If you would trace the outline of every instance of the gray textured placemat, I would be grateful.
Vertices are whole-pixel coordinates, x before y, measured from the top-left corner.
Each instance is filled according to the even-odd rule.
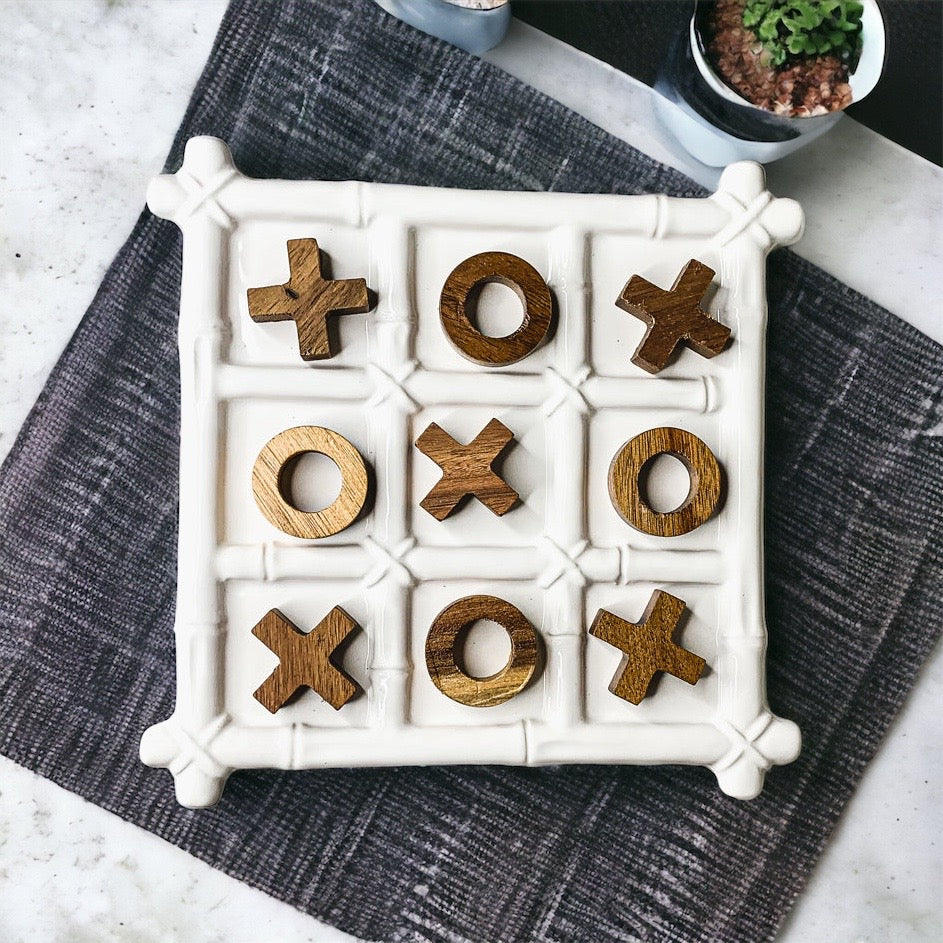
[[[175,226],[144,214],[108,275],[4,465],[0,487],[0,748],[6,755],[248,882],[358,936],[376,940],[757,941],[772,937],[942,626],[943,350],[890,314],[788,252],[771,259],[767,479],[767,549],[770,700],[775,711],[800,723],[806,738],[798,762],[772,772],[762,798],[746,804],[723,797],[710,773],[699,768],[450,768],[235,774],[217,810],[191,813],[176,806],[168,774],[141,767],[136,753],[141,730],[172,711],[178,398],[175,330],[181,247]],[[188,136],[208,132],[227,139],[242,170],[253,176],[367,180],[473,187],[696,194],[696,186],[492,67],[392,20],[370,3],[236,3],[231,7],[167,163],[175,169]]]

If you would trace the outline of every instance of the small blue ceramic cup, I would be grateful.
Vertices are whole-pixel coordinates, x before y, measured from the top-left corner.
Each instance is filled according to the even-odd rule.
[[[471,53],[480,54],[496,46],[503,38],[508,29],[511,17],[510,4],[504,0],[420,0],[374,0],[386,11],[420,30],[447,41]]]

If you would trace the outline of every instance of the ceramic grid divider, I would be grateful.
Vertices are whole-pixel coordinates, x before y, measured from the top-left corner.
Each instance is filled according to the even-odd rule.
[[[794,759],[801,739],[795,724],[772,715],[766,705],[762,551],[762,462],[766,252],[799,238],[803,215],[795,203],[770,196],[759,164],[728,167],[718,193],[707,199],[449,191],[387,185],[249,180],[238,173],[223,141],[203,137],[189,141],[181,171],[154,179],[147,198],[153,213],[178,223],[184,234],[179,342],[181,362],[181,477],[177,613],[177,705],[172,717],[146,730],[140,747],[143,762],[172,771],[180,803],[197,808],[215,803],[232,769],[257,767],[293,768],[444,763],[698,763],[713,769],[724,792],[746,799],[759,793],[768,767]],[[219,505],[227,407],[234,401],[296,400],[363,406],[378,488],[370,532],[357,545],[273,539],[248,544],[222,543]],[[311,226],[345,225],[366,233],[371,286],[381,301],[369,318],[369,357],[364,365],[298,366],[242,363],[226,357],[229,253],[238,222],[269,218]],[[223,588],[234,579],[252,585],[342,578],[357,581],[367,602],[366,724],[357,728],[292,722],[266,726],[239,724],[226,709],[226,632],[252,628],[228,625]],[[557,330],[543,369],[515,372],[428,367],[416,356],[416,234],[435,226],[519,228],[521,219],[547,239],[547,273],[559,306]],[[411,531],[410,463],[430,461],[413,448],[413,418],[422,407],[523,407],[542,415],[547,476],[543,533],[534,546],[425,546]],[[714,709],[692,721],[652,720],[601,721],[587,717],[586,596],[592,586],[649,583],[716,587],[716,653],[708,660],[718,687]],[[426,669],[410,657],[411,632],[426,631],[411,618],[413,594],[425,582],[455,583],[454,599],[467,594],[461,584],[475,581],[536,586],[543,596],[541,632],[546,648],[538,715],[503,724],[488,721],[488,709],[466,708],[468,723],[437,725],[410,706],[412,672]],[[592,338],[595,242],[611,233],[628,233],[655,242],[677,236],[698,241],[717,262],[725,322],[734,326],[734,347],[716,359],[688,361],[689,376],[608,376],[594,370]],[[731,486],[716,537],[707,546],[689,534],[679,546],[626,529],[624,543],[594,546],[587,499],[591,420],[615,409],[656,417],[668,412],[702,418],[725,444],[722,456]],[[619,286],[636,270],[626,259]],[[669,701],[672,692],[659,690],[652,703]]]

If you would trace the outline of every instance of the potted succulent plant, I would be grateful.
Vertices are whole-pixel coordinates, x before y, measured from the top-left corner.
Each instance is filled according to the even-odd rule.
[[[656,88],[678,106],[685,116],[667,116],[669,127],[693,154],[708,163],[718,164],[745,157],[766,161],[776,159],[823,133],[837,121],[845,107],[868,94],[881,76],[885,55],[884,23],[876,0],[697,0],[688,35],[676,45]]]
[[[862,22],[863,4],[854,0],[715,0],[697,24],[702,47],[713,70],[731,88],[749,102],[765,110],[789,117],[813,117],[844,109],[853,99],[849,78],[858,63],[862,46]]]

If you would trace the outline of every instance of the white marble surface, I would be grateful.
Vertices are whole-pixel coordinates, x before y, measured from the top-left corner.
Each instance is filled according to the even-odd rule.
[[[110,262],[141,210],[146,182],[158,170],[211,44],[225,4],[218,0],[127,3],[60,2],[4,4],[5,29],[0,36],[0,128],[0,279],[7,301],[0,313],[0,453],[4,455]],[[215,871],[185,853],[5,760],[0,760],[0,939],[7,941],[232,941],[274,939],[334,941],[348,938]],[[943,654],[937,651],[859,788],[780,937],[781,943],[830,940],[852,943],[936,943],[943,920],[939,889],[943,884],[943,774],[937,718],[943,692]],[[938,299],[943,294],[940,234],[943,172],[846,119],[820,142],[770,168],[771,190],[802,200],[810,223],[801,249],[808,257],[943,341]],[[713,172],[671,154],[663,134],[652,124],[651,93],[617,72],[517,24],[508,43],[488,57],[660,159],[680,165],[707,184]]]
[[[290,940],[294,943],[342,943],[353,939],[212,868],[152,834],[127,823],[5,759],[0,763],[0,939],[7,943],[262,943],[269,940]]]

